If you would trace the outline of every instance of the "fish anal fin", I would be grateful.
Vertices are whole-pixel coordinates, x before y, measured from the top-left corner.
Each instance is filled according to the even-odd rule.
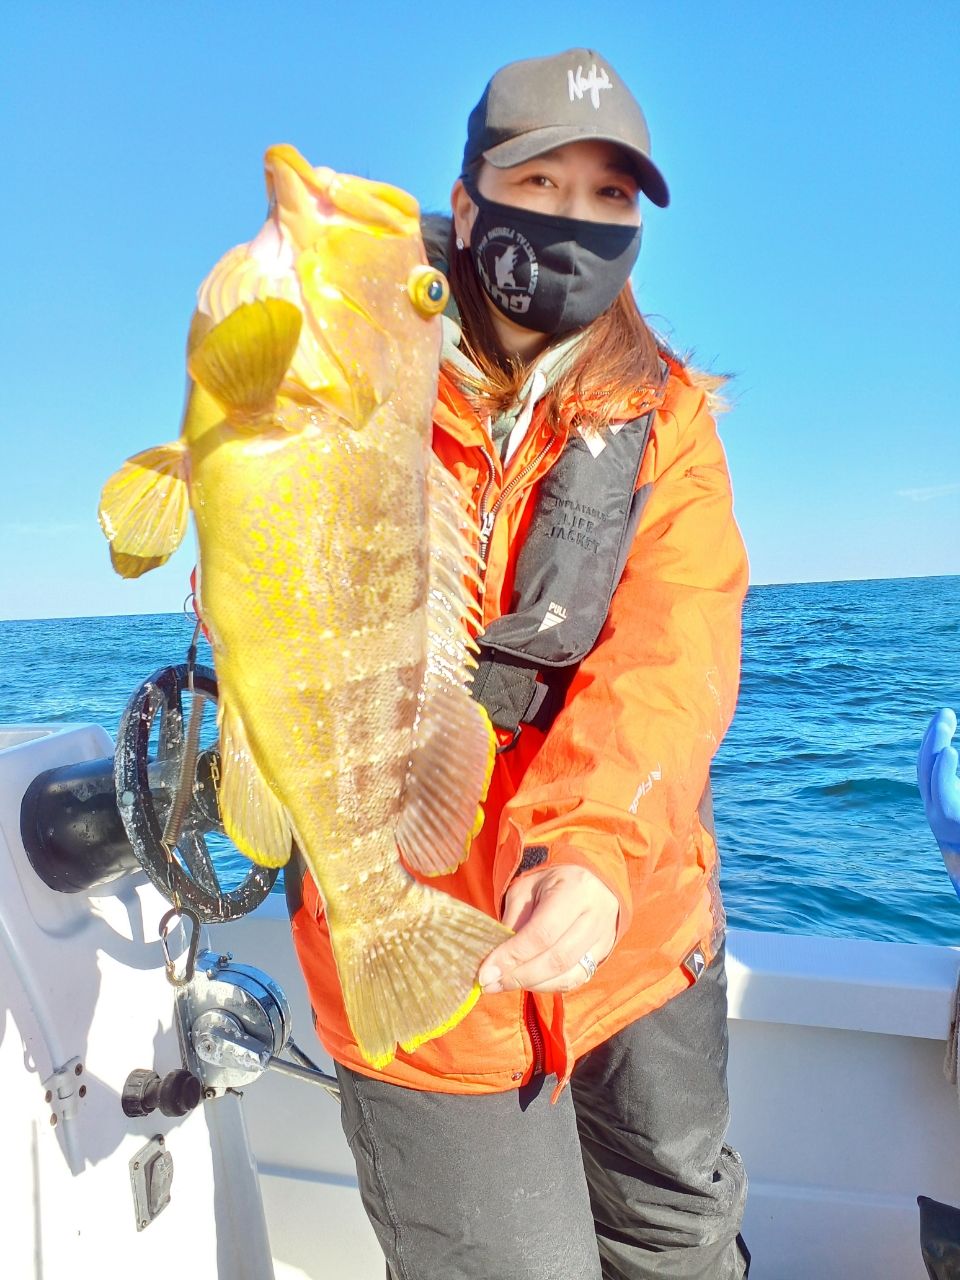
[[[220,776],[218,795],[221,816],[226,834],[244,855],[261,866],[281,867],[289,860],[292,846],[292,829],[287,811],[265,781],[254,759],[241,718],[221,697],[219,712]]]
[[[468,695],[475,643],[469,626],[477,617],[477,605],[470,584],[476,580],[477,558],[471,538],[471,521],[454,480],[435,459],[429,473],[430,545],[428,643],[427,661],[412,756],[396,835],[405,863],[422,874],[437,875],[453,871],[465,858],[483,819],[480,805],[489,784],[495,752],[495,737],[485,710]]]
[[[195,325],[190,339],[195,343],[188,357],[188,370],[191,377],[232,415],[252,418],[271,409],[297,348],[302,324],[302,313],[294,303],[280,298],[272,297],[240,305],[221,321],[200,336],[203,327]]]
[[[109,541],[113,566],[122,577],[135,577],[165,562],[178,547],[186,531],[189,509],[187,482],[188,463],[185,446],[179,441],[148,449],[127,460],[106,483],[102,491],[98,511],[100,525]]]
[[[410,868],[430,876],[450,873],[464,861],[483,821],[482,801],[489,785],[495,754],[495,737],[485,710],[469,696],[468,692],[451,682],[446,672],[427,674],[415,744],[396,835],[403,859]]]
[[[337,964],[348,1019],[362,1056],[376,1069],[383,1069],[395,1055],[398,1044],[407,1053],[456,1026],[470,1011],[481,994],[477,979],[478,966],[491,950],[511,936],[511,930],[482,912],[431,887],[411,880],[399,908],[368,931],[331,925],[331,941]]]

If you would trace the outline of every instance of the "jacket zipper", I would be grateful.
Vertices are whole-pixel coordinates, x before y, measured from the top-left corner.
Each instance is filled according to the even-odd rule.
[[[548,439],[536,456],[504,487],[489,511],[485,510],[486,500],[494,480],[495,472],[493,460],[485,449],[481,450],[487,462],[489,470],[489,477],[478,507],[478,515],[480,522],[480,533],[479,554],[485,571],[486,556],[496,516],[505,501],[539,464],[553,445],[553,439]]]
[[[526,991],[524,1003],[524,1021],[530,1040],[533,1053],[533,1075],[543,1074],[544,1069],[544,1041],[543,1034],[538,1021],[532,994]]]
[[[485,448],[480,449],[488,469],[487,479],[478,504],[477,512],[480,529],[479,550],[481,582],[481,593],[483,588],[483,579],[485,575],[485,559],[495,516],[495,506],[490,512],[486,512],[486,504],[490,491],[494,484],[496,472],[494,460]]]

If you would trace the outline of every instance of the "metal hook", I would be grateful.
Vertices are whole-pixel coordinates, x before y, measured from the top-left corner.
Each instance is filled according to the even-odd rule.
[[[198,914],[186,907],[174,907],[165,913],[160,922],[159,933],[164,956],[165,968],[168,981],[177,988],[187,986],[192,980],[195,973],[195,963],[200,941],[200,920]],[[174,959],[170,954],[168,942],[169,924],[174,917],[188,920],[193,928],[189,940],[183,977],[177,977]]]

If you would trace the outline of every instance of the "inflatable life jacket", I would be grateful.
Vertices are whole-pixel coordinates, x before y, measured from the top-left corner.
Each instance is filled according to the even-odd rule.
[[[516,564],[512,610],[487,626],[480,640],[479,668],[472,684],[472,695],[484,706],[495,727],[513,735],[501,750],[514,744],[524,723],[546,731],[561,708],[566,690],[578,666],[597,643],[651,486],[636,484],[656,410],[604,432],[599,453],[578,434],[572,434],[557,461],[540,482],[532,518]]]

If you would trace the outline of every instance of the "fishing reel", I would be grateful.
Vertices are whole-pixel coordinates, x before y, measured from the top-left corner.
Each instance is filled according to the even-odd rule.
[[[258,968],[234,962],[233,956],[201,949],[187,959],[188,979],[177,984],[176,1019],[183,1068],[161,1079],[154,1071],[139,1069],[129,1073],[122,1095],[122,1107],[128,1116],[146,1115],[157,1108],[167,1115],[183,1114],[199,1103],[248,1086],[270,1068],[317,1085],[335,1097],[340,1096],[337,1078],[321,1070],[293,1041],[290,1006],[284,993],[275,981]]]

